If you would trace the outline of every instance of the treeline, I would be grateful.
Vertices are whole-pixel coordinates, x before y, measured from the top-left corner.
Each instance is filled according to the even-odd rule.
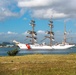
[[[14,43],[6,42],[2,42],[1,44],[0,42],[0,46],[8,46],[6,45],[11,46],[15,46],[15,44]]]

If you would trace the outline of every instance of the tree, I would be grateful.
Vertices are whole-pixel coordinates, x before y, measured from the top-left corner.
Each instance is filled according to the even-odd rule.
[[[10,56],[16,56],[18,53],[19,52],[17,48],[15,49],[7,52],[7,54]]]

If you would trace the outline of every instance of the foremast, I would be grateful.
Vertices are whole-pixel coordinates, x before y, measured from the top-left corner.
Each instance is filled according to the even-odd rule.
[[[30,24],[32,28],[31,32],[30,29],[27,33],[31,34],[29,35],[31,36],[26,36],[27,38],[31,38],[31,40],[30,40],[33,45],[37,42],[37,36],[36,38],[37,32],[36,34],[34,27],[35,29],[35,21],[33,20],[31,20]]]

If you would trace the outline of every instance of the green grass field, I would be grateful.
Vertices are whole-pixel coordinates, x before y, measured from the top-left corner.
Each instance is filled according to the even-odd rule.
[[[12,56],[14,57],[10,56],[4,57],[0,57],[0,75],[76,75],[76,54],[62,55],[47,55],[36,54],[32,55],[20,56]]]

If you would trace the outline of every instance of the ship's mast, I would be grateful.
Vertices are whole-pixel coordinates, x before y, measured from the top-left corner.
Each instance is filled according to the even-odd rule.
[[[32,26],[32,30],[30,31],[29,29],[28,33],[32,36],[25,36],[32,39],[31,40],[31,41],[33,45],[37,42],[36,39],[37,39],[36,36],[37,35],[34,29],[35,25],[35,21],[33,20],[31,20],[30,25]]]
[[[66,22],[64,22],[64,46],[66,42]]]
[[[32,27],[32,44],[34,44],[34,33],[35,21],[33,20],[31,20],[31,23],[30,23]]]
[[[45,37],[48,38],[50,39],[50,46],[52,46],[52,42],[54,39],[54,32],[52,30],[53,26],[53,22],[54,21],[50,20],[49,27],[50,27],[50,31],[45,32],[50,35]]]
[[[50,25],[49,23],[50,29],[50,38],[49,36],[50,40],[50,46],[52,46],[52,42],[54,33],[52,31],[53,26],[53,22],[54,21],[50,20]]]

